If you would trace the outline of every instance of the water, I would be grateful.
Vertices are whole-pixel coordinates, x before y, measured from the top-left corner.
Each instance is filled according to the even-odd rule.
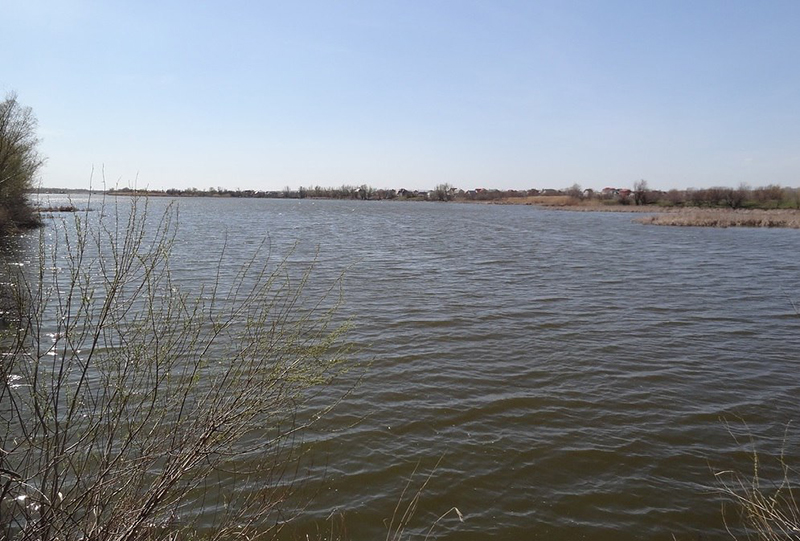
[[[224,251],[224,268],[233,274],[263,238],[276,255],[293,251],[291,261],[319,261],[312,287],[322,288],[345,272],[345,302],[339,314],[355,322],[349,338],[360,347],[359,358],[373,360],[362,383],[305,440],[314,444],[315,465],[309,473],[320,492],[296,525],[286,531],[287,539],[314,533],[326,516],[342,512],[348,537],[355,540],[386,538],[386,525],[416,465],[412,492],[438,462],[408,533],[423,532],[452,506],[464,514],[463,524],[450,514],[433,531],[443,539],[722,539],[726,539],[713,472],[723,469],[748,467],[747,456],[726,427],[753,437],[762,453],[785,451],[788,462],[800,465],[800,431],[788,426],[800,414],[800,319],[791,303],[800,303],[800,230],[665,228],[633,224],[629,214],[556,212],[527,207],[383,202],[179,199],[179,230],[172,265],[176,279],[188,285],[206,275]],[[156,215],[172,200],[152,198],[149,211]]]

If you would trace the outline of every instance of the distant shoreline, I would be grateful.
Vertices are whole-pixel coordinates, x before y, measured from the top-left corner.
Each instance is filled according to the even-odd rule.
[[[666,206],[655,204],[637,205],[597,199],[586,200],[564,195],[538,195],[536,196],[507,197],[490,200],[472,200],[457,197],[449,201],[455,203],[501,205],[523,205],[552,210],[576,212],[617,212],[649,214],[635,219],[636,223],[665,226],[728,227],[756,227],[800,229],[800,209],[717,208],[709,208],[689,206]],[[165,197],[205,197],[219,199],[255,198],[250,195],[212,194],[207,192],[173,193],[157,190],[132,190],[128,189],[107,191],[80,189],[68,189],[46,188],[35,192],[44,195],[59,195],[82,194],[114,196]],[[430,202],[432,200],[410,195],[385,200],[388,201]],[[276,192],[260,198],[281,199],[301,199],[296,197],[287,197]],[[337,200],[341,198],[308,196],[302,199],[321,200]],[[39,211],[64,211],[60,209],[47,208]],[[362,200],[356,197],[348,200]]]

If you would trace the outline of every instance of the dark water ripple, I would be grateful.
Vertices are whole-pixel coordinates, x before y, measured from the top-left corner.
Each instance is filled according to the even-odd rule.
[[[223,280],[231,280],[265,235],[275,258],[293,248],[293,265],[317,260],[317,274],[311,286],[321,288],[345,271],[345,303],[340,314],[356,322],[350,338],[373,363],[363,383],[307,438],[322,465],[310,475],[325,473],[322,492],[290,537],[317,530],[310,522],[323,519],[336,509],[345,513],[348,533],[355,540],[385,538],[385,524],[416,464],[426,471],[443,458],[424,494],[411,531],[426,530],[445,510],[457,505],[466,521],[445,520],[437,531],[446,539],[726,539],[716,496],[711,493],[715,469],[747,468],[747,456],[724,423],[747,430],[766,452],[786,447],[788,460],[798,463],[798,432],[784,428],[800,414],[800,320],[791,303],[800,303],[800,232],[788,230],[661,228],[632,224],[630,215],[552,212],[521,207],[354,202],[181,199],[180,228],[173,264],[177,279],[188,285],[206,278],[221,257]],[[152,201],[155,211],[167,202]]]

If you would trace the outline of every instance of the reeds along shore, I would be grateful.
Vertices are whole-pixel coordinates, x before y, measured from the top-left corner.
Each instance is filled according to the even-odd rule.
[[[680,226],[729,227],[776,227],[800,229],[800,211],[785,209],[780,210],[708,209],[678,209],[653,215],[640,217],[634,220],[639,223],[657,225]]]

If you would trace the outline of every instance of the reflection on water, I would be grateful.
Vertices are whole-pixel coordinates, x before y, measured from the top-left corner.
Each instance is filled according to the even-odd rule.
[[[747,468],[747,458],[723,421],[742,427],[768,452],[785,448],[787,461],[799,464],[797,431],[783,429],[800,414],[798,364],[800,319],[793,309],[800,283],[800,231],[647,227],[631,223],[629,214],[554,212],[521,207],[373,202],[180,199],[178,233],[171,266],[176,282],[187,288],[222,260],[221,280],[232,279],[252,249],[265,238],[275,255],[295,247],[289,262],[319,261],[319,289],[345,271],[345,304],[339,315],[356,323],[350,337],[373,364],[364,382],[305,439],[314,445],[316,465],[308,476],[323,479],[319,495],[288,537],[316,531],[316,524],[336,510],[344,513],[349,536],[356,540],[381,538],[407,480],[417,463],[424,471],[444,457],[425,491],[410,531],[431,526],[439,515],[455,505],[464,515],[464,524],[450,516],[436,529],[444,539],[672,539],[725,539],[718,498],[709,493],[714,469]],[[149,203],[155,216],[168,202],[157,198]]]
[[[17,277],[25,271],[25,267],[30,265],[31,254],[30,249],[30,239],[23,236],[13,236],[9,237],[0,237],[0,332],[7,332],[18,321],[21,308],[19,304],[21,297],[16,293]]]

